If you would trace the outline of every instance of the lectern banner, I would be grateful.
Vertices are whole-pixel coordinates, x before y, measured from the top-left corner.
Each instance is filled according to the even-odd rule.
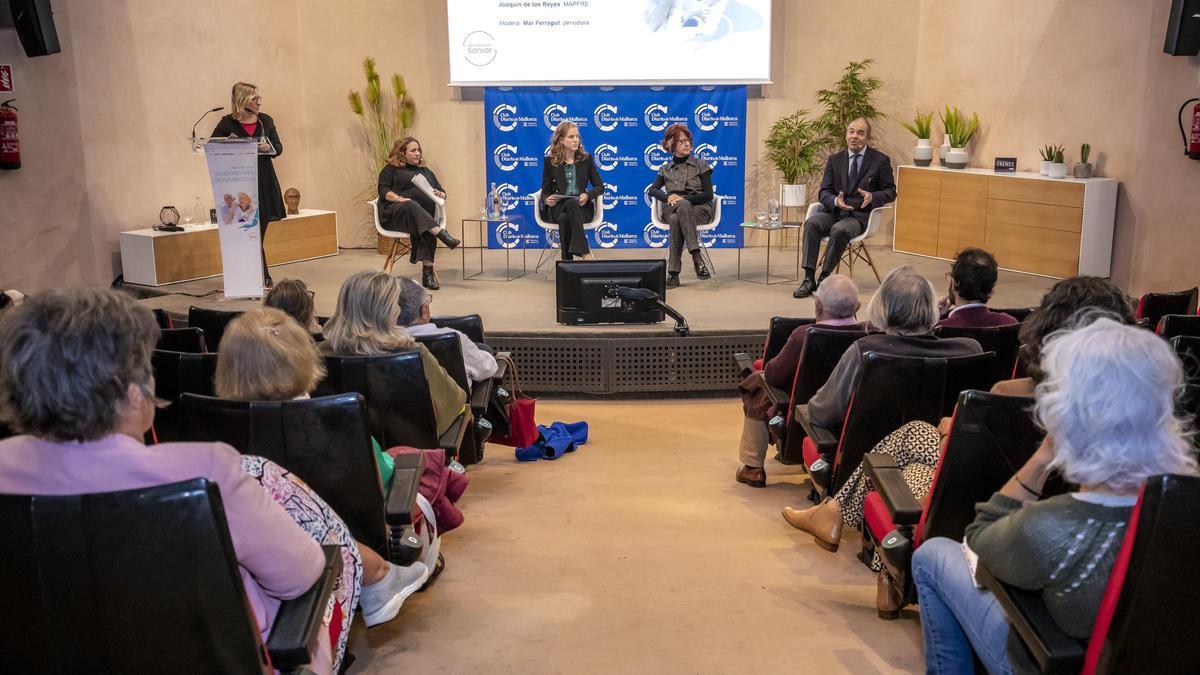
[[[543,245],[543,232],[534,223],[532,193],[540,189],[542,160],[548,150],[551,136],[559,121],[575,122],[586,150],[592,154],[606,187],[604,222],[588,235],[593,248],[663,248],[667,243],[667,233],[650,225],[650,198],[645,195],[660,166],[671,157],[660,145],[664,130],[673,123],[685,123],[694,136],[693,153],[712,167],[715,192],[722,197],[722,219],[716,228],[700,236],[705,247],[736,247],[740,243],[745,173],[745,126],[747,91],[745,86],[658,86],[654,87],[487,87],[484,97],[487,187],[494,185],[504,197],[506,212],[525,216],[519,229],[510,223],[494,222],[489,237],[489,247],[514,248],[522,238],[530,249]]]
[[[260,246],[259,205],[257,170],[257,142],[253,139],[214,139],[207,142],[204,147],[216,209],[224,282],[224,293],[227,298],[257,297],[263,295],[263,275]]]

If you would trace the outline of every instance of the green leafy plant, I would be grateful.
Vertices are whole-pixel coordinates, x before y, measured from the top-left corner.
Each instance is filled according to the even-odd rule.
[[[1055,149],[1054,156],[1052,160],[1055,163],[1064,163],[1064,148],[1060,145]]]
[[[931,135],[932,119],[934,113],[922,113],[918,111],[913,119],[911,123],[905,122],[901,122],[901,126],[914,135],[917,139],[929,139]]]
[[[823,137],[823,145],[829,149],[840,149],[844,144],[846,129],[850,122],[860,117],[870,120],[887,117],[875,107],[873,99],[874,93],[883,86],[882,81],[875,77],[866,76],[867,71],[874,62],[873,58],[860,61],[852,61],[843,69],[841,78],[829,89],[818,90],[815,94],[817,101],[824,106],[825,110],[817,120]]]
[[[1091,148],[1090,144],[1085,143],[1081,145],[1080,152],[1080,162],[1085,164],[1088,163],[1090,154]]]
[[[362,63],[367,83],[366,90],[362,93],[352,89],[347,96],[350,108],[360,121],[361,147],[367,163],[369,173],[373,176],[385,162],[395,141],[407,135],[415,116],[415,105],[407,90],[403,77],[394,73],[389,82],[391,90],[385,93],[374,59],[367,56]]]
[[[813,174],[821,168],[819,157],[823,142],[819,120],[809,120],[807,109],[801,109],[776,121],[771,128],[765,140],[768,158],[783,176],[786,183],[795,184],[800,178]]]
[[[1061,144],[1059,145],[1047,145],[1042,147],[1039,151],[1043,161],[1051,162],[1060,161],[1054,158],[1062,156],[1065,149]]]
[[[964,148],[971,139],[977,133],[979,126],[979,116],[975,112],[970,119],[956,106],[947,106],[939,115],[946,134],[950,141],[951,148]]]

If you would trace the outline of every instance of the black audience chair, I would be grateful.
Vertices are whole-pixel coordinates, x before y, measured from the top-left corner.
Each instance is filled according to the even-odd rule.
[[[1009,314],[1009,315],[1014,317],[1019,322],[1024,322],[1030,315],[1036,311],[1037,307],[1022,307],[1020,308],[1007,308],[999,309],[993,308],[993,311]]]
[[[1178,314],[1168,314],[1162,316],[1156,325],[1156,333],[1165,339],[1169,339],[1179,336],[1200,336],[1200,316],[1194,314],[1190,315]]]
[[[159,327],[164,330],[174,328],[173,321],[168,313],[164,309],[158,308],[154,308],[152,312]]]
[[[217,353],[190,353],[156,350],[152,354],[152,367],[155,379],[155,396],[169,405],[157,410],[150,438],[150,442],[163,442],[185,440],[180,434],[181,418],[175,404],[184,392],[210,396],[214,395],[214,380],[217,363]]]
[[[1019,336],[1020,324],[1010,324],[1012,325],[982,328],[974,327],[937,327],[934,332],[939,338],[966,337],[976,340],[984,351],[993,351],[996,355],[993,376],[997,382],[1011,378],[1015,368],[1019,346]]]
[[[876,489],[865,498],[863,509],[863,547],[859,559],[868,564],[877,550],[902,600],[901,607],[917,600],[910,575],[911,555],[924,541],[939,536],[961,541],[967,525],[975,520],[975,504],[987,501],[1035,452],[1045,434],[1032,419],[1033,399],[998,395],[970,389],[960,395],[932,487],[923,501],[916,500],[891,455],[867,453],[862,467]],[[1047,493],[1056,494],[1062,490],[1047,484]]]
[[[0,495],[0,535],[6,546],[0,558],[0,600],[5,608],[0,623],[5,640],[4,671],[11,673],[233,673],[261,675],[269,670],[255,618],[250,614],[218,487],[205,479],[199,479],[127,491],[61,496]],[[308,593],[282,604],[265,647],[274,668],[294,673],[310,662],[335,580],[341,573],[342,558],[337,546],[326,546],[326,569]]]
[[[238,311],[231,311],[211,309],[191,306],[188,312],[188,326],[202,328],[205,334],[207,347],[214,352],[218,350],[225,329],[228,324],[244,312]]]
[[[774,316],[770,319],[768,332],[760,358],[763,364],[778,355],[795,329],[800,327],[814,324],[817,319]],[[740,352],[734,354],[734,358],[739,368],[741,378],[748,376],[754,369],[755,356]]]
[[[0,421],[0,440],[16,435],[14,431],[6,425]]]
[[[361,395],[354,393],[303,400],[285,401],[233,401],[184,393],[178,404],[182,422],[182,435],[189,441],[225,442],[243,453],[265,457],[290,470],[314,489],[347,524],[356,539],[385,558],[401,565],[409,565],[419,557],[422,548],[412,526],[422,467],[420,455],[400,455],[390,486],[382,486],[366,424],[365,403]]]
[[[794,413],[806,431],[802,446],[804,465],[810,474],[813,488],[809,498],[815,500],[836,492],[859,465],[863,456],[888,434],[910,421],[922,420],[936,425],[942,417],[950,415],[960,392],[970,389],[989,390],[994,383],[994,354],[990,352],[946,358],[903,357],[867,352],[863,357],[862,372],[840,431],[820,427],[811,423],[805,406],[797,406]]]
[[[474,464],[482,460],[485,444],[492,432],[492,425],[482,416],[486,413],[491,391],[491,381],[479,383],[473,387],[465,368],[461,343],[457,335],[453,333],[419,336],[414,339],[426,347],[451,377],[469,396],[469,402],[474,420],[471,433],[467,433],[458,460],[465,465]]]
[[[984,564],[979,565],[976,578],[994,594],[1007,615],[1014,632],[1042,672],[1053,673],[1117,674],[1121,673],[1188,674],[1197,672],[1194,644],[1195,624],[1189,618],[1200,603],[1200,586],[1190,583],[1200,551],[1200,538],[1195,537],[1195,514],[1200,511],[1200,477],[1164,475],[1153,477],[1143,486],[1102,600],[1090,638],[1085,645],[1062,632],[1050,616],[1039,593],[1019,589],[1000,582]]]
[[[384,449],[400,445],[420,448],[443,448],[448,458],[457,457],[462,446],[470,421],[466,413],[461,414],[442,436],[438,436],[434,409],[419,351],[412,350],[379,356],[325,356],[327,376],[318,386],[315,394],[324,395],[357,392],[366,398],[369,432]]]
[[[1155,293],[1147,293],[1139,299],[1135,315],[1139,322],[1153,329],[1157,326],[1160,319],[1166,314],[1196,314],[1197,308],[1197,299],[1200,289],[1194,287],[1190,289],[1175,292]]]
[[[190,353],[203,353],[207,352],[203,329],[196,327],[189,327],[185,328],[163,329],[155,349],[167,351]]]
[[[1172,349],[1181,362],[1187,381],[1194,384],[1200,384],[1200,337],[1186,336],[1176,336],[1169,340]]]
[[[843,330],[813,326],[808,328],[808,334],[794,374],[790,393],[772,388],[766,390],[779,413],[768,422],[768,428],[779,452],[779,462],[786,464],[803,464],[802,443],[805,436],[804,429],[793,413],[796,407],[805,404],[825,383],[847,349],[857,340],[868,335],[866,331]]]
[[[463,333],[476,344],[488,345],[481,316],[477,314],[456,316],[439,316],[430,318],[430,323],[441,328],[453,328]]]

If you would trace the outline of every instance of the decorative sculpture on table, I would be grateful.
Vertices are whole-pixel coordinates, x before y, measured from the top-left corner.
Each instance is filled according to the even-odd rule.
[[[289,215],[299,215],[299,206],[301,197],[301,193],[295,188],[288,188],[284,194],[284,199],[286,207],[286,214]]]

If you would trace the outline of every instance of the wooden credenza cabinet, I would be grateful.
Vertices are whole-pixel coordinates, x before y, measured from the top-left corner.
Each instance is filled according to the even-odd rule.
[[[1118,181],[1108,178],[1076,179],[1050,179],[1035,173],[998,174],[986,169],[955,170],[938,167],[900,166],[898,172],[894,251],[953,259],[960,249],[972,246],[984,248],[995,256],[1001,268],[1059,278],[1080,274],[1108,277],[1110,270]]]

